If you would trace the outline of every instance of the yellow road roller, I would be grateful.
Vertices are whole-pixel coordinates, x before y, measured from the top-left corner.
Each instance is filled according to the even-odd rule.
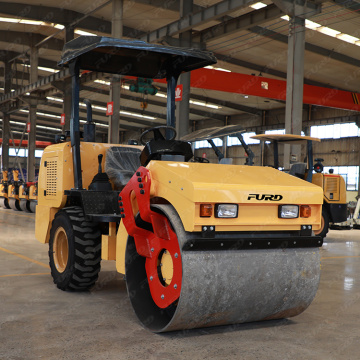
[[[2,173],[2,179],[0,185],[0,205],[5,209],[10,209],[9,203],[8,200],[8,187],[9,183],[8,176],[8,172],[7,170],[3,170]]]
[[[175,88],[179,74],[216,63],[212,54],[194,49],[186,49],[104,37],[83,36],[73,40],[65,45],[59,66],[69,66],[72,79],[72,116],[70,126],[70,142],[64,133],[59,143],[47,147],[42,155],[38,185],[38,204],[36,210],[36,237],[40,242],[49,244],[49,257],[52,277],[58,289],[69,291],[84,291],[93,287],[98,277],[101,259],[115,261],[118,273],[124,274],[131,305],[141,324],[152,332],[160,332],[282,318],[298,315],[310,305],[318,288],[320,273],[319,249],[322,245],[322,239],[314,235],[321,223],[322,190],[317,186],[273,169],[264,167],[201,163],[195,160],[189,143],[175,139]],[[91,105],[88,101],[88,121],[80,132],[79,112],[80,69],[153,79],[164,77],[167,81],[167,125],[151,128],[142,133],[140,139],[142,146],[96,143],[95,138],[95,125],[91,120]]]
[[[37,182],[26,182],[22,184],[21,184],[19,188],[19,200],[20,204],[19,205],[22,211],[31,213],[35,213],[36,206],[37,202]]]
[[[19,196],[20,188],[23,182],[19,178],[19,170],[17,169],[13,169],[12,172],[13,178],[9,185],[8,186],[8,201],[10,208],[14,210],[15,211],[22,211],[22,209],[20,206],[20,200]]]
[[[315,231],[315,234],[323,238],[327,235],[330,225],[347,221],[346,183],[344,179],[341,175],[333,174],[323,174],[323,159],[319,158],[313,159],[313,142],[320,142],[320,138],[291,134],[260,134],[251,137],[263,141],[268,141],[272,142],[274,150],[274,167],[279,169],[279,152],[278,148],[279,144],[291,144],[306,145],[306,158],[304,162],[296,162],[292,164],[289,170],[289,174],[317,185],[321,187],[323,191],[323,205],[322,210],[321,225],[320,229]]]

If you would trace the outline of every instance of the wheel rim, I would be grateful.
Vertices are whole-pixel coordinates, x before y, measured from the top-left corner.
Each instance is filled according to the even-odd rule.
[[[315,231],[314,230],[315,235],[317,235],[321,233],[323,231],[325,224],[324,216],[322,214],[321,221],[321,226],[319,230]]]
[[[54,262],[56,269],[61,273],[65,271],[68,261],[68,241],[67,236],[65,230],[61,227],[59,227],[56,231],[54,238],[53,252]]]

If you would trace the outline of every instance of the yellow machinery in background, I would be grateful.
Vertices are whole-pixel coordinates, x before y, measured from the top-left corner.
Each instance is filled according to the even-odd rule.
[[[9,183],[8,188],[8,201],[10,208],[16,211],[21,211],[19,193],[20,188],[23,182],[19,179],[19,170],[17,169],[13,169],[12,172],[13,178],[11,182]]]
[[[19,195],[20,207],[22,211],[31,213],[35,213],[35,211],[37,203],[37,182],[27,182],[22,184],[21,184],[19,188]]]
[[[9,203],[8,200],[8,189],[9,183],[8,176],[8,172],[7,170],[3,170],[2,173],[2,179],[0,185],[0,204],[2,208],[6,209],[10,209]]]
[[[42,243],[48,243],[51,272],[55,284],[60,290],[79,291],[88,290],[94,285],[98,277],[101,259],[115,261],[117,271],[124,275],[132,307],[143,326],[156,332],[283,318],[298,315],[310,305],[317,291],[320,275],[319,249],[323,240],[312,233],[320,229],[323,194],[319,187],[274,169],[262,167],[199,163],[194,159],[190,144],[175,139],[175,88],[178,76],[182,73],[215,63],[216,59],[209,53],[191,49],[184,49],[111,38],[81,36],[65,45],[60,66],[69,66],[72,79],[72,115],[70,127],[70,142],[64,134],[60,143],[46,147],[41,160],[38,185],[38,204],[36,210],[36,238]],[[91,113],[91,103],[87,101],[88,119],[81,133],[79,119],[80,69],[148,78],[165,78],[167,82],[167,125],[148,129],[140,136],[141,146],[97,143]]]
[[[279,169],[278,150],[278,144],[302,144],[306,143],[307,149],[307,163],[303,163],[299,162],[292,164],[289,172],[290,174],[305,180],[321,187],[323,191],[323,203],[321,224],[321,228],[315,231],[315,234],[324,238],[328,232],[330,223],[340,223],[347,220],[346,184],[342,176],[334,174],[323,174],[323,159],[315,159],[316,163],[313,163],[313,158],[312,141],[320,142],[320,139],[313,137],[289,134],[262,134],[251,137],[263,141],[271,141],[274,146],[274,167]]]

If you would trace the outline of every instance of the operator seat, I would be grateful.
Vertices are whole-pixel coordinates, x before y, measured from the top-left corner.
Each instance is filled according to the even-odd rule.
[[[179,161],[181,160],[174,160],[178,157],[175,156],[181,156],[183,161],[188,162],[193,156],[193,154],[190,143],[178,140],[153,139],[147,142],[141,154],[140,160],[142,166],[146,166],[151,160],[161,160]],[[171,156],[175,157],[172,160]]]
[[[296,163],[292,164],[291,168],[290,169],[289,174],[300,178],[304,179],[305,175],[306,167],[306,163],[304,163],[298,162],[300,163]]]
[[[127,147],[120,147],[113,146],[108,149],[106,153],[105,170],[111,181],[114,184],[115,190],[121,190],[128,182],[134,174],[137,169],[141,166],[140,162],[140,158],[141,150],[137,148]]]

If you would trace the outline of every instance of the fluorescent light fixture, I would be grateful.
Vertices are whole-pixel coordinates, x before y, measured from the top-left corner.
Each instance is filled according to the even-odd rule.
[[[94,80],[94,82],[105,85],[110,86],[111,84],[111,82],[109,81],[102,80],[96,79],[98,80]],[[129,90],[130,86],[128,85],[123,84],[122,87],[123,89],[128,90]]]
[[[335,37],[339,34],[341,34],[341,32],[330,28],[329,27],[321,26],[322,27],[315,29],[318,31],[326,35],[330,36]]]
[[[133,113],[125,111],[120,111],[120,114],[132,116],[137,117],[143,118],[151,120],[155,120],[156,118],[154,117],[143,115],[135,113]]]
[[[93,81],[96,83],[97,83],[110,86],[110,82],[108,81],[100,80],[98,79]]]
[[[321,25],[315,22],[311,21],[307,19],[305,21],[305,27],[309,29],[312,29],[313,30],[318,28],[322,26]]]
[[[250,5],[250,7],[257,10],[262,8],[267,7],[267,4],[265,4],[261,2],[257,2],[257,3]]]
[[[96,106],[98,105],[93,105],[92,108],[95,109],[103,111],[106,111],[107,110],[106,107]],[[86,106],[85,103],[84,105]]]
[[[216,109],[220,109],[222,107],[214,104],[211,104],[199,101],[191,100],[189,100],[190,103],[194,105],[202,106]],[[167,98],[167,95],[159,92],[156,95],[156,96],[164,98]]]
[[[211,69],[219,71],[227,72],[231,72],[230,70],[218,67],[215,67],[210,65],[208,66],[207,66],[204,68]]]
[[[37,129],[38,128],[54,131],[59,131],[62,129],[58,128],[50,127],[40,125],[36,125]]]
[[[324,34],[338,39],[355,45],[360,46],[360,38],[355,37],[348,34],[343,33],[334,29],[330,28],[309,20],[305,20],[305,27],[309,29],[317,31]],[[289,16],[286,15],[281,17],[281,19],[288,21],[290,20]]]
[[[75,32],[75,33],[79,35],[95,36],[96,36],[96,34],[81,30],[77,29],[73,31]]]
[[[58,118],[59,120],[60,116],[59,115],[55,115],[41,112],[38,112],[35,114],[40,115],[54,118]]]
[[[337,38],[346,42],[353,43],[351,44],[356,44],[356,42],[360,40],[359,38],[346,34],[342,33],[336,36]]]
[[[62,30],[66,27],[60,24],[53,24],[52,26],[57,29]]]
[[[106,127],[110,127],[109,126],[108,124],[105,124],[93,122],[96,126]],[[79,120],[80,123],[85,123],[88,121],[83,120]]]
[[[60,70],[58,70],[51,68],[46,67],[38,66],[38,70],[39,70],[55,73],[59,71]],[[28,68],[29,67],[31,66],[28,64],[20,64],[23,66]]]
[[[58,70],[51,68],[46,67],[38,66],[38,69],[41,70],[54,73],[58,72],[60,70]]]
[[[11,18],[4,17],[0,17],[0,22],[5,22],[14,23],[18,23],[19,21],[19,19]]]
[[[22,19],[18,22],[22,24],[35,25],[43,25],[45,24],[41,21],[31,20]]]
[[[63,102],[63,100],[59,98],[51,97],[47,97],[48,100],[53,101],[59,102]]]
[[[216,109],[222,108],[220,106],[213,104],[211,104],[203,102],[191,100],[189,102],[194,105],[202,106]]]

